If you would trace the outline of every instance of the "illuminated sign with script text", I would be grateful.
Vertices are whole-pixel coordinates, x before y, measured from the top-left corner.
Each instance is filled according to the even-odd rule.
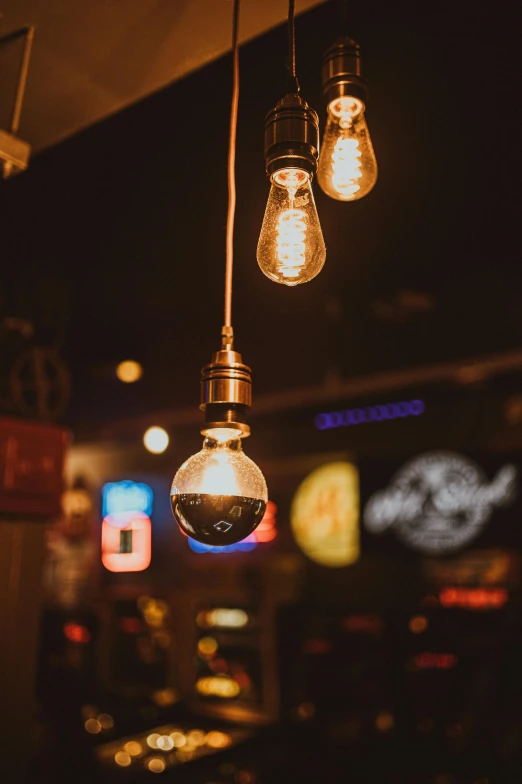
[[[373,494],[366,504],[364,511],[364,526],[370,533],[380,534],[390,529],[402,542],[421,553],[430,554],[442,554],[454,551],[475,539],[488,522],[495,508],[509,505],[516,498],[516,467],[510,464],[504,465],[490,482],[480,467],[463,455],[442,451],[434,451],[417,456],[405,464],[392,479],[388,487]]]

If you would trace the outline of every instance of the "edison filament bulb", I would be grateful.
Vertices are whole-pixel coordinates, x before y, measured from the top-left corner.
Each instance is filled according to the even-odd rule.
[[[352,201],[362,198],[371,191],[377,179],[377,164],[365,116],[365,110],[368,96],[366,83],[363,77],[359,45],[351,37],[341,37],[325,53],[323,61],[323,93],[328,115],[318,167],[318,182],[323,191],[332,198],[342,201]]]
[[[222,546],[237,543],[252,533],[263,517],[268,499],[266,482],[260,469],[243,451],[241,439],[237,430],[227,427],[210,430],[205,438],[202,450],[188,459],[180,468],[174,477],[171,493],[171,502],[174,516],[183,533],[203,544]]]
[[[311,280],[319,273],[325,263],[326,249],[311,186],[311,174],[300,169],[285,168],[277,171],[272,178],[272,183],[257,249],[257,259],[260,267],[265,275],[276,282],[290,286],[294,286]]]
[[[370,136],[364,114],[364,104],[360,99],[346,95],[333,100],[328,107],[328,118],[319,159],[318,172],[318,182],[324,192],[332,198],[343,201],[351,201],[363,198],[373,187],[377,179],[377,164]]]
[[[298,94],[289,93],[267,115],[265,127],[265,152],[266,170],[271,182],[271,187],[257,248],[257,258],[259,266],[266,276],[278,283],[293,286],[310,281],[319,273],[325,263],[326,249],[311,186],[313,177],[317,170],[318,146],[318,116]]]

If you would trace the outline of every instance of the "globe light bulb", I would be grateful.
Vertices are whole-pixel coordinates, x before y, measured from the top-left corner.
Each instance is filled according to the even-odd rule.
[[[258,264],[265,275],[274,281],[289,286],[293,286],[310,281],[319,273],[325,263],[326,249],[311,186],[311,175],[305,170],[293,168],[286,168],[276,171],[272,176],[272,183],[257,249]]]
[[[328,118],[319,159],[318,172],[318,181],[322,189],[328,196],[341,201],[351,201],[363,198],[373,187],[377,179],[377,164],[367,124],[364,115],[364,105],[362,101],[352,96],[342,96],[331,102],[328,108]]]
[[[263,474],[257,465],[244,454],[238,431],[231,428],[216,428],[209,431],[204,441],[202,450],[188,459],[180,468],[174,478],[171,491],[171,502],[174,516],[181,530],[190,537],[204,544],[222,546],[237,543],[252,533],[262,520],[268,500],[267,486]]]

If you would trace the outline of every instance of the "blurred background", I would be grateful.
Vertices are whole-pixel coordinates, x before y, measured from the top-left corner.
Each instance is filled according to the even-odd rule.
[[[1,34],[34,23],[36,31],[18,135],[33,147],[28,169],[0,181],[0,780],[7,782],[141,782],[156,776],[189,784],[269,784],[349,780],[357,784],[517,784],[522,779],[522,582],[522,275],[520,271],[520,9],[517,3],[347,2],[349,32],[360,44],[370,92],[367,118],[379,166],[378,184],[363,200],[344,205],[314,189],[327,249],[327,263],[317,280],[294,289],[274,285],[257,268],[256,247],[269,189],[263,158],[264,116],[285,92],[286,2],[243,0],[241,15],[241,92],[238,124],[234,318],[237,348],[254,372],[254,401],[246,450],[266,474],[270,500],[260,527],[241,544],[213,549],[182,536],[171,514],[169,494],[173,475],[187,457],[200,449],[199,372],[218,346],[221,326],[227,192],[227,152],[232,70],[230,0],[126,3],[3,0]],[[302,95],[326,122],[321,90],[321,58],[341,30],[338,2],[297,2],[297,63]],[[8,130],[23,42],[1,40],[0,127]],[[133,517],[128,539],[112,523],[120,513]]]

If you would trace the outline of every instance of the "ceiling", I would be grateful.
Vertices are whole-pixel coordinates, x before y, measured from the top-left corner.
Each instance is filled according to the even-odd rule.
[[[226,53],[230,49],[232,0],[82,0],[4,0],[1,6],[2,32],[6,33],[25,25],[35,25],[36,33],[20,131],[20,136],[31,144],[35,152],[48,147],[147,96]],[[286,0],[244,0],[241,7],[240,38],[242,42],[254,38],[283,21],[287,7]],[[319,4],[319,0],[298,0],[297,11],[302,12]]]

